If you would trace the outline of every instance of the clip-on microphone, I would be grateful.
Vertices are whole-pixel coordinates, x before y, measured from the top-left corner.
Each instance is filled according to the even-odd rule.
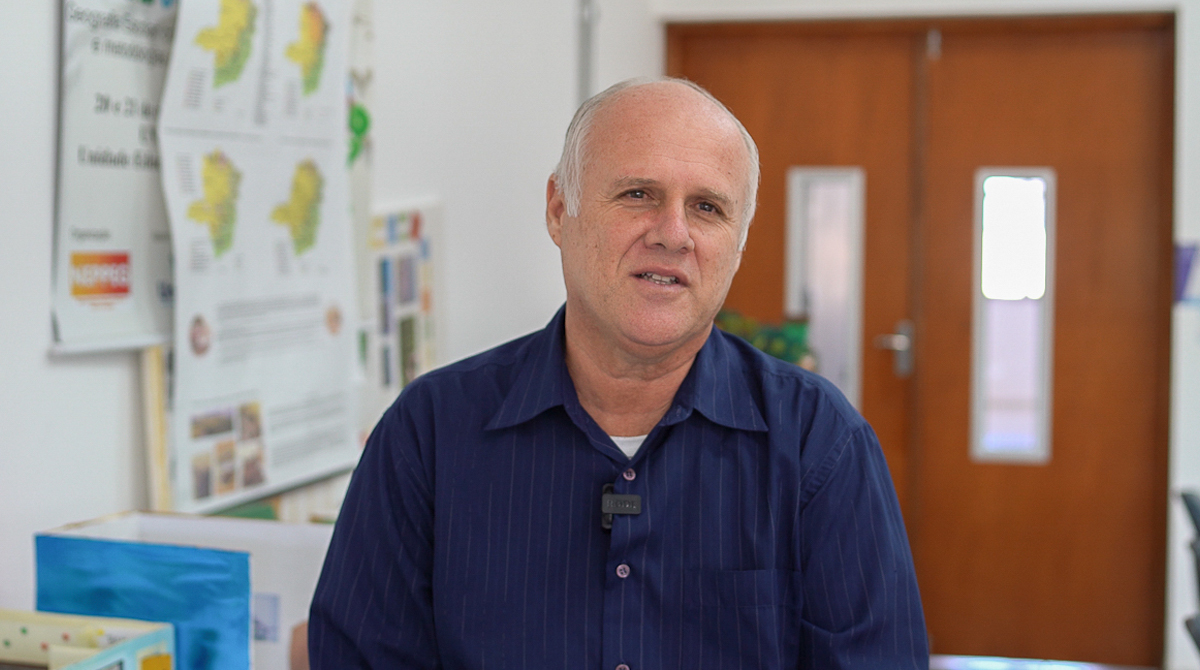
[[[630,494],[613,494],[614,484],[608,483],[603,486],[602,493],[602,512],[601,525],[604,530],[611,532],[614,514],[637,515],[641,514],[641,500],[640,495]]]

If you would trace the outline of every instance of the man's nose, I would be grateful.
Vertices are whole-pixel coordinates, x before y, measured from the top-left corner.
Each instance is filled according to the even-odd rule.
[[[692,238],[685,204],[669,202],[658,210],[652,225],[645,235],[645,241],[648,246],[659,246],[670,252],[681,251],[685,252],[690,251],[694,248],[694,242]]]

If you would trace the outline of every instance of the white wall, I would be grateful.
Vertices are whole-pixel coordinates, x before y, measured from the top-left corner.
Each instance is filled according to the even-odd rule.
[[[55,2],[10,3],[0,27],[0,120],[0,286],[5,287],[0,298],[0,607],[30,607],[33,601],[32,534],[35,530],[144,504],[146,497],[140,453],[141,437],[137,371],[132,354],[109,354],[70,359],[51,359],[46,354],[50,340],[50,283],[56,106],[56,17]]]
[[[595,30],[593,80],[596,84],[594,93],[622,80],[635,77],[662,75],[665,69],[665,35],[661,25],[651,8],[648,0],[595,0],[598,9]]]
[[[565,298],[556,251],[544,228],[545,183],[557,160],[562,138],[575,106],[576,22],[573,3],[557,1],[491,2],[484,0],[437,2],[375,0],[376,36],[374,198],[382,203],[409,196],[436,195],[446,203],[439,308],[446,308],[444,348],[437,356],[446,363],[543,326]]]
[[[1177,16],[1175,226],[1176,241],[1200,241],[1200,123],[1200,0],[909,0],[650,0],[651,14],[661,21],[702,21],[925,16],[1087,13],[1133,11],[1175,11]],[[1200,489],[1200,308],[1194,305],[1176,306],[1173,321],[1169,500],[1162,502],[1169,507],[1167,612],[1165,632],[1165,667],[1169,670],[1195,670],[1200,667],[1200,657],[1183,627],[1183,619],[1200,611],[1193,560],[1187,545],[1195,534],[1176,495],[1182,489]]]

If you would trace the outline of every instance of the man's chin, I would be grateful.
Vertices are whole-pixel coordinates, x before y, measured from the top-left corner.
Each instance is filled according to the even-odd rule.
[[[698,324],[691,320],[652,318],[634,320],[627,324],[623,330],[626,338],[633,346],[651,353],[668,353],[675,349],[694,346],[698,349],[707,337],[711,324]]]

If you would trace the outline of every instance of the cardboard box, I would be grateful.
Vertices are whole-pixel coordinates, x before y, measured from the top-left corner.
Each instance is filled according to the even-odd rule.
[[[97,617],[88,617],[0,610],[0,667],[10,663],[53,670],[174,670],[174,631],[170,624]]]
[[[177,666],[182,670],[288,670],[289,646],[296,628],[307,620],[308,610],[333,528],[326,524],[291,524],[269,521],[167,514],[129,513],[71,525],[36,535],[37,564],[37,604],[38,610],[172,622],[176,632]]]

